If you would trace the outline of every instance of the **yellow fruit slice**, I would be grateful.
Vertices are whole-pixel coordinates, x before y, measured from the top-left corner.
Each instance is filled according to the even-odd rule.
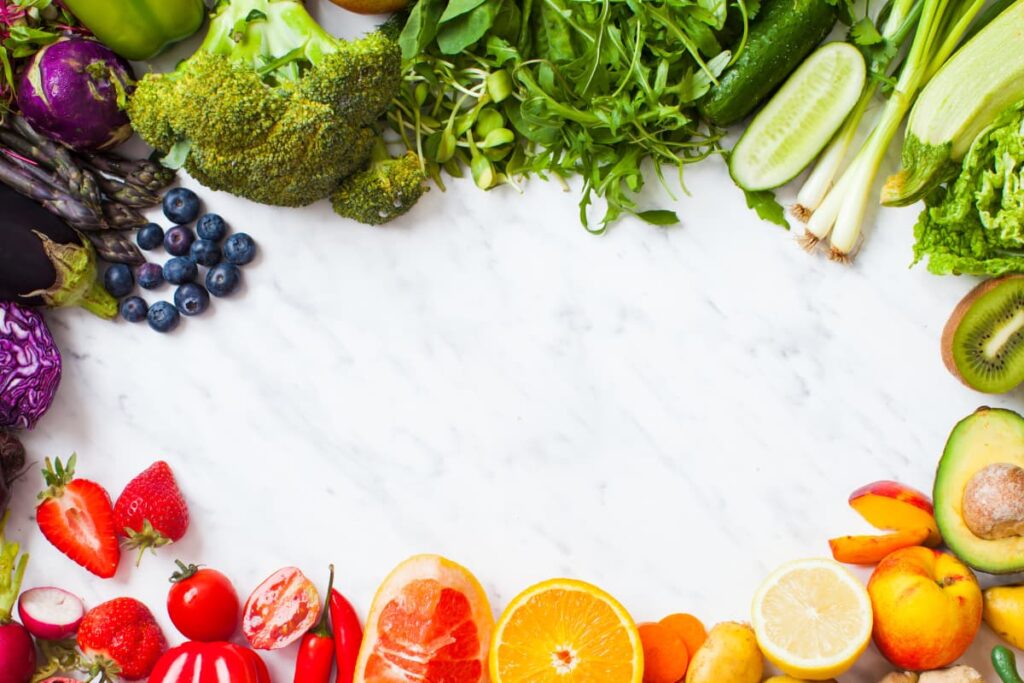
[[[484,683],[486,679],[487,650],[493,626],[493,616],[485,592],[474,576],[462,566],[436,555],[418,555],[403,562],[385,579],[372,604],[354,674],[354,683]]]
[[[641,683],[643,675],[643,651],[636,625],[628,613],[614,598],[593,585],[569,579],[554,579],[529,588],[514,599],[499,619],[491,646],[490,669],[492,683]]]
[[[805,680],[824,680],[832,678],[848,670],[865,650],[871,637],[873,618],[869,596],[863,584],[839,563],[825,559],[798,560],[783,566],[766,579],[755,596],[753,606],[753,625],[759,646],[766,657],[788,675]]]

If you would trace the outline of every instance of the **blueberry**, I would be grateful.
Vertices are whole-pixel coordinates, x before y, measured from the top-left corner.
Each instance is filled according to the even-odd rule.
[[[194,192],[186,188],[173,188],[165,194],[163,201],[163,210],[166,217],[171,221],[179,225],[189,223],[197,218],[200,206],[199,198]]]
[[[141,228],[138,232],[136,238],[138,246],[145,250],[152,250],[157,248],[163,243],[164,237],[164,231],[162,227],[154,223],[149,223]]]
[[[134,323],[143,321],[147,316],[148,306],[144,299],[138,296],[131,296],[126,298],[121,302],[120,309],[120,314],[126,321]]]
[[[240,282],[240,271],[238,267],[229,263],[221,263],[210,269],[207,274],[206,279],[206,286],[210,294],[219,297],[227,296],[233,293],[237,288]]]
[[[199,239],[192,243],[190,250],[190,258],[199,265],[211,267],[220,262],[222,253],[220,248],[215,242],[208,239]]]
[[[151,328],[158,332],[164,333],[169,332],[176,328],[180,320],[180,315],[178,310],[171,303],[164,301],[158,301],[149,308],[147,319]]]
[[[175,291],[174,298],[174,303],[177,308],[183,315],[190,316],[198,315],[202,313],[208,308],[210,301],[208,292],[200,285],[193,283],[187,283],[182,285]]]
[[[191,246],[194,241],[194,235],[189,228],[181,226],[177,226],[167,231],[164,240],[164,247],[167,252],[174,256],[185,256],[189,253]]]
[[[152,263],[146,263],[137,267],[135,276],[139,286],[145,289],[154,289],[160,286],[164,281],[163,271],[160,265]]]
[[[131,293],[134,287],[134,279],[130,268],[124,264],[116,264],[109,267],[104,274],[104,286],[111,296],[118,298],[123,297]]]
[[[188,258],[182,257],[174,257],[167,262],[163,268],[163,275],[165,280],[172,284],[178,285],[194,281],[199,273],[196,264]]]
[[[255,258],[256,247],[255,243],[251,237],[245,233],[236,233],[228,237],[223,249],[225,261],[237,265],[245,265],[251,262]]]
[[[226,236],[227,228],[225,222],[222,217],[217,214],[209,213],[199,218],[196,227],[198,234],[200,238],[217,242],[221,241]]]

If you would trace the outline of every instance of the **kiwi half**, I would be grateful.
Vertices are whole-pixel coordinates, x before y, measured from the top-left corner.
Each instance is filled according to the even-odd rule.
[[[942,337],[942,358],[949,371],[969,387],[985,393],[1006,393],[1024,381],[1024,275],[1011,275],[989,280],[977,286],[959,303],[945,326]]]

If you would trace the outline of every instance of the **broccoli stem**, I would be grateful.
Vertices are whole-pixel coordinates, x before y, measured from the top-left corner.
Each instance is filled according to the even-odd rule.
[[[309,67],[316,65],[326,56],[337,53],[340,40],[325,31],[308,12],[300,0],[222,0],[214,11],[207,35],[199,50],[229,57],[233,61],[250,66],[270,84],[298,81]]]

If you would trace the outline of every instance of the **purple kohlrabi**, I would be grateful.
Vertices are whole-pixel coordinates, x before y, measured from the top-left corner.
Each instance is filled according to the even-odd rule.
[[[11,302],[0,302],[0,427],[31,429],[51,405],[61,378],[61,356],[41,314],[34,310],[25,308]]]

